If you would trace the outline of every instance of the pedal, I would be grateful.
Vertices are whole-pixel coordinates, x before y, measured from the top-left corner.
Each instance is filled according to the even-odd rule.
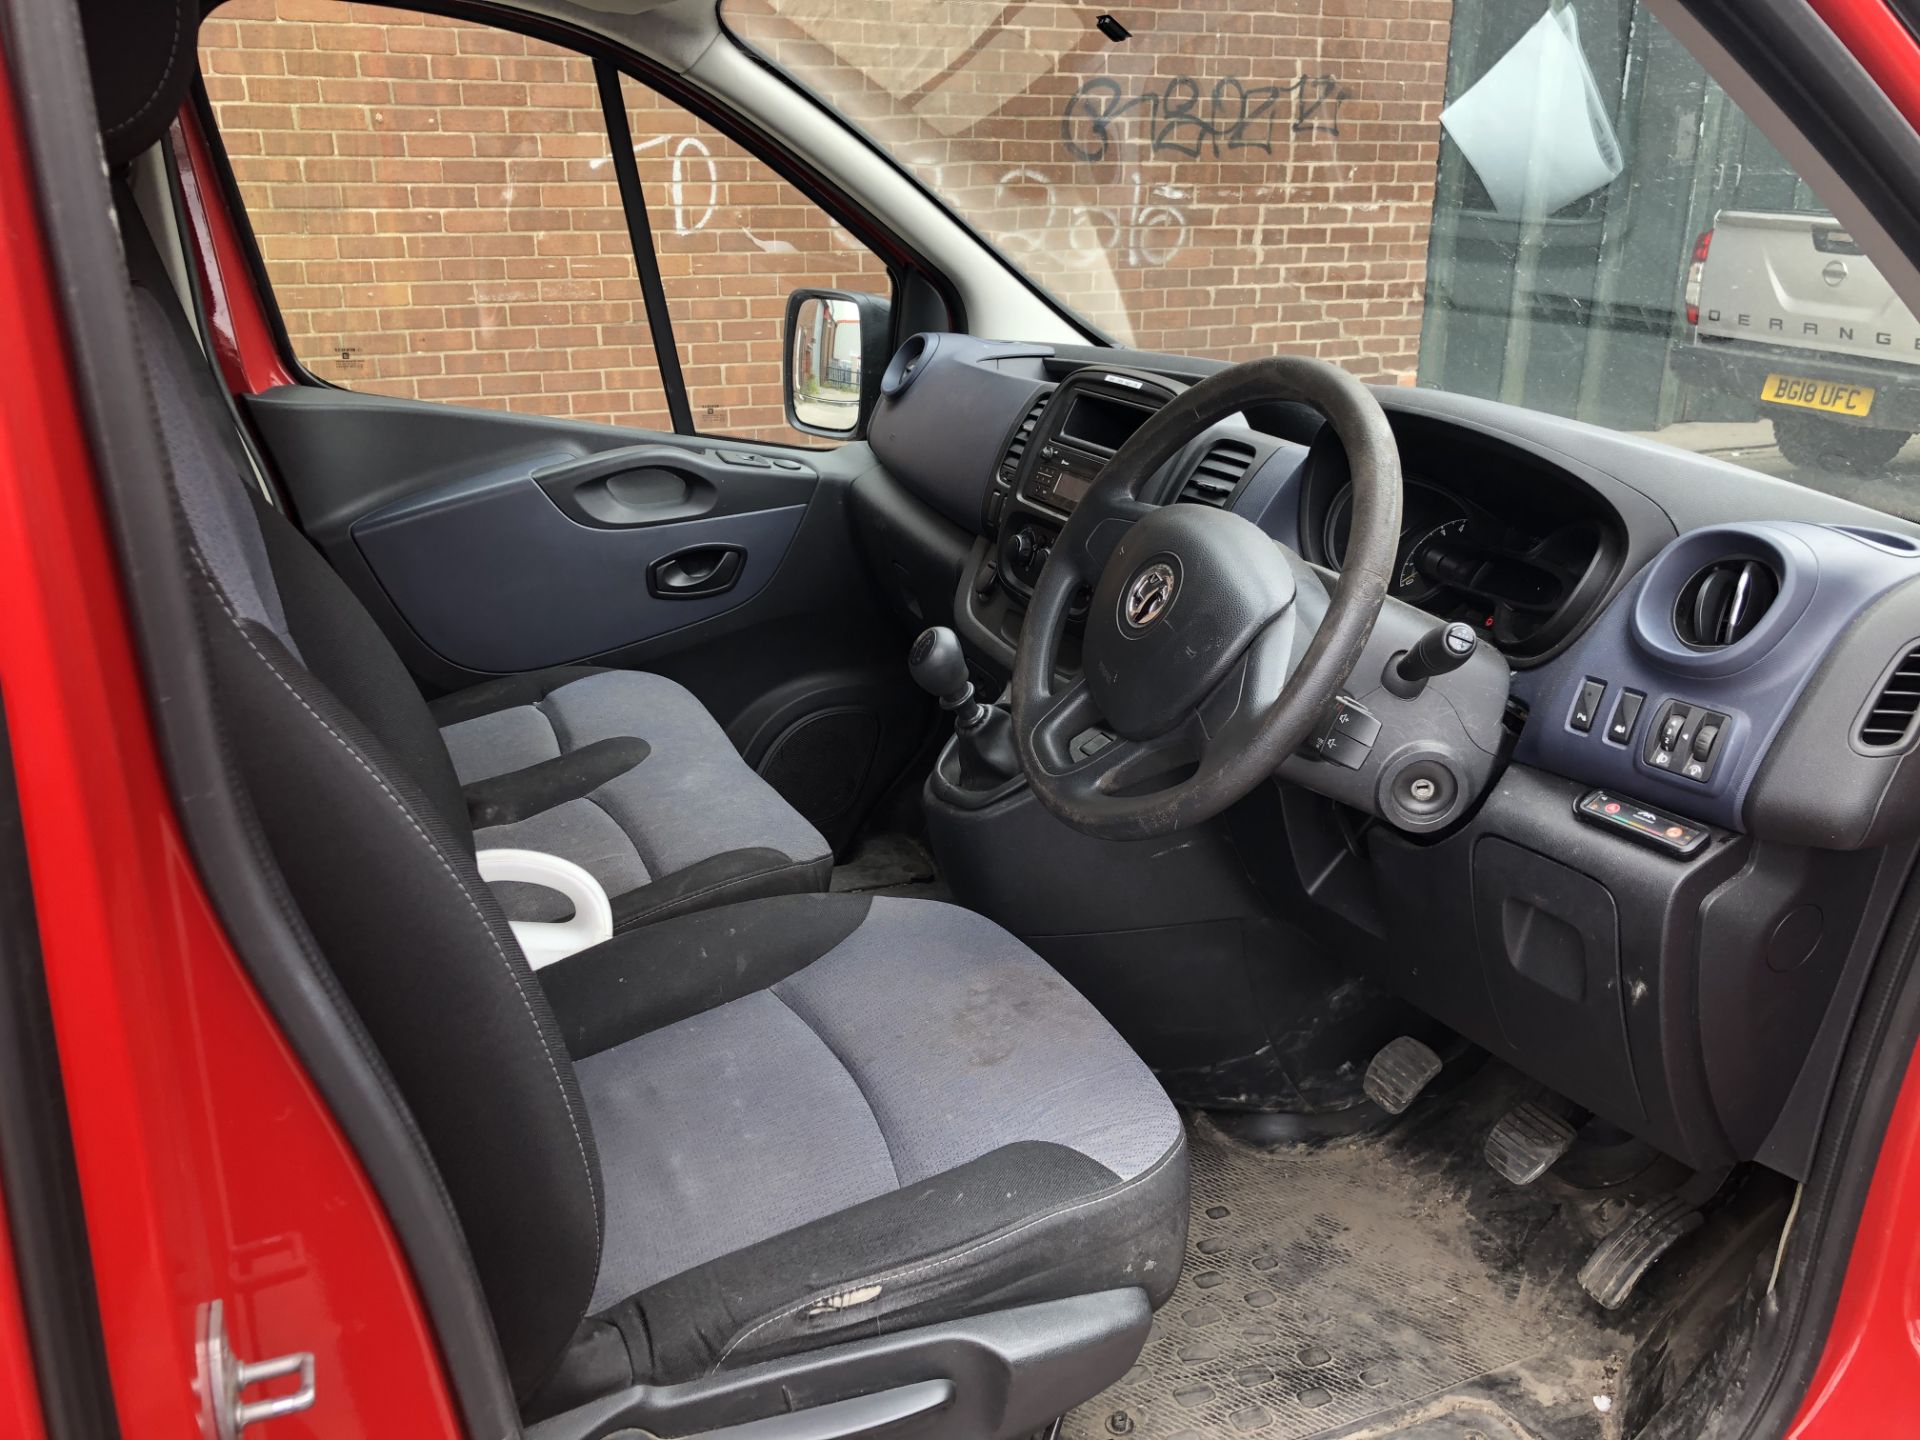
[[[1704,1224],[1704,1216],[1680,1195],[1670,1194],[1638,1206],[1595,1250],[1577,1275],[1583,1287],[1602,1307],[1612,1310],[1622,1307],[1645,1272],[1680,1240]]]
[[[1525,1186],[1536,1180],[1568,1151],[1576,1137],[1575,1127],[1536,1101],[1528,1101],[1514,1107],[1501,1117],[1488,1135],[1484,1147],[1485,1158],[1495,1171],[1514,1185]]]
[[[1403,1114],[1443,1067],[1440,1058],[1429,1046],[1409,1036],[1400,1036],[1389,1042],[1378,1051],[1367,1067],[1363,1083],[1364,1094],[1383,1110],[1395,1115]]]

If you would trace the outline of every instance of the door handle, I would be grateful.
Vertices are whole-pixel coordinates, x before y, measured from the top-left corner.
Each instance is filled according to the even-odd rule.
[[[689,548],[656,560],[647,569],[648,592],[659,599],[685,599],[706,598],[724,593],[734,587],[743,572],[746,555],[744,548],[733,545],[703,545]]]

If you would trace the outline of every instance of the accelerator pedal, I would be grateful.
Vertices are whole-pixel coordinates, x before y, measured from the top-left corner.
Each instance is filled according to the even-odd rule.
[[[1668,1194],[1639,1206],[1601,1242],[1579,1272],[1579,1282],[1598,1303],[1610,1311],[1622,1307],[1646,1271],[1679,1241],[1704,1224],[1703,1214],[1679,1194]]]
[[[1536,1180],[1568,1151],[1576,1137],[1575,1127],[1536,1101],[1527,1101],[1512,1108],[1501,1117],[1487,1137],[1484,1147],[1485,1158],[1494,1170],[1515,1186],[1525,1186]]]
[[[1363,1083],[1364,1093],[1380,1108],[1393,1115],[1403,1114],[1442,1068],[1442,1060],[1429,1046],[1409,1036],[1399,1036],[1382,1047],[1368,1064]]]

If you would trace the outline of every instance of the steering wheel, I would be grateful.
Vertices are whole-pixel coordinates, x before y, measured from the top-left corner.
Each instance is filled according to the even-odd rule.
[[[1121,447],[1067,521],[1038,579],[1023,627],[1013,680],[1012,712],[1018,751],[1032,789],[1048,810],[1079,830],[1102,838],[1135,839],[1167,835],[1216,815],[1268,777],[1303,741],[1350,674],[1376,622],[1390,585],[1399,539],[1402,493],[1399,453],[1385,414],[1366,386],[1330,363],[1281,355],[1235,365],[1198,382],[1164,406]],[[1297,570],[1282,547],[1244,517],[1198,504],[1153,505],[1139,498],[1144,485],[1203,430],[1225,417],[1274,400],[1304,402],[1324,414],[1349,458],[1353,494],[1351,530],[1344,565],[1317,631],[1295,667]],[[1081,678],[1057,687],[1055,677],[1068,615],[1079,591],[1093,589],[1083,640]]]

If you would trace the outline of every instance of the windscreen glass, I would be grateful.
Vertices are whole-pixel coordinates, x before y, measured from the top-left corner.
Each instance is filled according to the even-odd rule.
[[[1920,518],[1920,325],[1849,231],[1676,38],[1634,0],[1253,0],[1163,0],[1113,7],[975,0],[723,0],[722,20],[746,44],[859,128],[1089,331],[1134,348],[1239,360],[1281,352],[1320,356],[1376,383],[1432,387],[1594,421]]]

